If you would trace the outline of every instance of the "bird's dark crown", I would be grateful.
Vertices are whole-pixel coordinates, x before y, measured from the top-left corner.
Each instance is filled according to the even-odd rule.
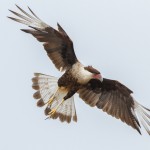
[[[84,69],[92,73],[96,74],[100,74],[100,72],[96,69],[91,66],[86,66],[88,67],[84,67]]]

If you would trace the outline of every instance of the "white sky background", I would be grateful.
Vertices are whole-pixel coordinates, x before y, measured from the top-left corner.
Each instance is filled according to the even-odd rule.
[[[25,26],[7,19],[6,17],[11,15],[8,9],[17,10],[14,4],[17,4],[27,11],[27,4],[41,18],[50,25],[56,28],[56,23],[59,22],[69,35],[74,42],[74,47],[78,58],[87,65],[91,65],[100,70],[104,77],[116,79],[122,82],[134,91],[134,97],[142,104],[150,108],[150,44],[150,0],[144,0],[77,0],[73,1],[67,0],[24,0],[13,0],[9,1],[3,0],[0,6],[0,20],[1,33],[0,66],[1,70],[0,79],[1,102],[0,109],[0,149],[3,150],[76,150],[96,150],[100,149],[105,150],[116,149],[114,150],[141,149],[150,149],[150,138],[147,133],[143,130],[143,134],[141,137],[135,130],[118,120],[95,108],[91,108],[75,95],[75,100],[78,118],[78,123],[72,123],[68,125],[67,123],[61,123],[57,120],[45,120],[43,109],[36,107],[36,103],[32,96],[34,92],[31,87],[31,79],[34,72],[39,72],[56,76],[61,75],[55,68],[44,51],[41,43],[37,42],[33,37],[20,31],[19,28],[26,28]]]

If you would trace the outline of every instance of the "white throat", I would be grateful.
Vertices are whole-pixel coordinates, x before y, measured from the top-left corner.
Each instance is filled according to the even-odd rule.
[[[74,77],[78,79],[78,83],[85,84],[91,79],[92,79],[93,74],[88,71],[84,69],[84,65],[83,65],[79,62],[75,63],[72,67],[72,71],[71,72]]]

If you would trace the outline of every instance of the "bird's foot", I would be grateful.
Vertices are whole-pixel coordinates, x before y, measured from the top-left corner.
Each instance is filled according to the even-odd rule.
[[[51,116],[56,112],[56,109],[52,109],[49,113],[48,115]]]
[[[51,105],[54,100],[55,96],[56,92],[57,94],[58,88],[53,95],[48,101],[47,104],[50,105]]]
[[[59,104],[48,113],[49,117],[50,117],[55,114],[60,105],[64,102],[64,98]]]
[[[49,100],[47,103],[49,105],[51,105],[54,99],[54,94]]]

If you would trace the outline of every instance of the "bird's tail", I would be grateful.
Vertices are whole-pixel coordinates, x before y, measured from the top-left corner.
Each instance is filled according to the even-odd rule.
[[[135,111],[136,114],[134,114],[135,117],[136,115],[137,113],[137,115],[141,123],[145,129],[148,133],[150,136],[150,109],[147,108],[143,106],[136,101],[134,99],[134,107]]]
[[[38,100],[37,102],[37,106],[42,107],[42,106],[46,106],[45,111],[45,115],[49,116],[46,118],[51,118],[55,119],[59,118],[62,122],[66,121],[66,122],[70,123],[73,118],[73,121],[77,121],[76,109],[75,108],[74,100],[73,96],[70,98],[64,101],[61,105],[59,105],[61,102],[64,97],[67,93],[67,91],[61,88],[59,88],[57,82],[58,82],[58,78],[51,76],[39,73],[35,73],[33,78],[32,79],[33,84],[32,87],[33,89],[37,90],[33,95],[34,98]],[[54,110],[58,105],[60,106],[56,110],[52,115],[50,115],[52,110]]]

